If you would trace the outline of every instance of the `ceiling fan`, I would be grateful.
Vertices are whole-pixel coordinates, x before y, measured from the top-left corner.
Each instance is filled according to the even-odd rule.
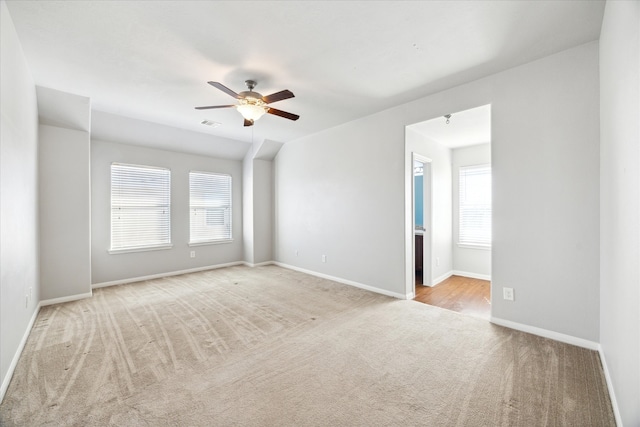
[[[238,104],[228,105],[194,107],[198,110],[235,107],[241,114],[244,118],[244,126],[252,126],[254,122],[267,113],[293,120],[297,120],[301,116],[275,109],[267,105],[272,103],[286,99],[293,98],[294,94],[288,90],[283,90],[267,96],[263,96],[259,93],[252,90],[258,83],[253,80],[245,80],[248,91],[237,93],[218,82],[209,81],[208,84],[218,89],[239,100]]]

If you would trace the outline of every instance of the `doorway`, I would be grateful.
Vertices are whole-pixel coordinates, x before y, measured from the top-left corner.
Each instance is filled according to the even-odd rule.
[[[413,175],[412,207],[413,215],[413,267],[412,269],[414,286],[412,292],[415,296],[415,284],[425,284],[431,287],[432,270],[431,266],[432,238],[432,209],[431,198],[432,180],[431,159],[427,158],[416,153],[412,153]]]
[[[474,205],[475,201],[466,197],[475,186],[476,172],[483,168],[491,170],[491,104],[482,106],[437,117],[405,127],[406,202],[405,215],[406,292],[407,298],[415,299],[417,283],[421,292],[427,287],[444,285],[448,279],[457,276],[468,279],[491,280],[491,208],[490,203],[481,207]],[[486,223],[488,240],[483,241],[479,233]],[[423,174],[422,180],[424,194],[420,192],[420,170]],[[456,281],[467,288],[471,280]],[[479,218],[486,218],[481,225],[475,221]],[[423,223],[419,223],[422,215]]]

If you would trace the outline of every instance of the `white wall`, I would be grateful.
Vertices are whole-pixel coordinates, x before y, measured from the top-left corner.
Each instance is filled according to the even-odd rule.
[[[167,151],[98,140],[91,140],[91,210],[92,238],[91,259],[92,281],[94,285],[135,278],[219,265],[243,261],[242,226],[242,162],[235,160],[227,160]],[[110,240],[110,165],[114,162],[164,167],[171,169],[171,233],[173,245],[172,249],[129,253],[109,254]],[[233,242],[229,243],[197,246],[189,247],[189,193],[188,174],[190,170],[231,174],[232,178],[232,199],[233,203],[232,226]],[[196,258],[190,258],[190,251],[196,251]]]
[[[431,265],[431,281],[424,280],[425,285],[435,284],[451,275],[453,267],[452,250],[452,195],[451,191],[452,179],[452,163],[451,150],[445,146],[407,127],[405,141],[407,154],[416,153],[431,160],[432,222],[431,230],[426,227],[425,236],[432,232]],[[414,176],[411,172],[407,178],[409,185]],[[427,178],[423,185],[428,186]],[[411,293],[412,289],[407,289],[407,293]],[[425,212],[425,218],[429,215]],[[429,240],[426,236],[424,240]],[[430,252],[425,250],[425,254]]]
[[[277,203],[275,209],[275,259],[281,263],[369,286],[399,295],[404,295],[404,192],[404,126],[394,126],[384,122],[384,114],[364,118],[284,145],[274,160],[274,183]],[[326,263],[322,263],[322,255],[326,255]]]
[[[640,426],[640,191],[640,6],[638,2],[607,1],[600,40],[600,107],[601,135],[600,168],[601,216],[600,228],[601,246],[600,272],[601,290],[600,340],[607,369],[613,384],[614,394],[618,404],[620,419],[626,426]]]
[[[242,167],[243,179],[242,197],[243,203],[243,225],[242,229],[243,247],[243,260],[251,265],[254,264],[254,240],[253,219],[254,215],[253,198],[254,177],[253,156],[253,146],[245,156]]]
[[[500,74],[494,88],[492,106],[493,249],[492,254],[492,316],[596,342],[599,338],[599,140],[598,44],[593,42]],[[515,301],[506,301],[501,298],[503,287],[514,287]]]
[[[492,275],[493,295],[502,294],[501,287],[515,288],[515,302],[492,299],[492,310],[495,317],[592,341],[599,340],[599,209],[598,44],[592,42],[519,67],[351,122],[287,144],[276,157],[275,169],[276,215],[276,261],[404,295],[408,276],[405,241],[412,237],[410,190],[405,185],[412,165],[404,150],[404,129],[407,125],[486,104],[492,104],[492,163],[494,182],[494,233]],[[323,253],[328,255],[327,263],[320,262]]]
[[[273,261],[273,157],[282,144],[267,143],[273,153],[264,151],[268,151],[264,142],[252,146],[243,161],[243,227],[244,261],[250,265],[255,265]]]
[[[452,150],[452,168],[453,220],[453,269],[456,274],[490,280],[491,272],[491,250],[461,247],[457,244],[459,232],[459,167],[484,164],[491,164],[491,144],[480,144],[472,146],[457,148]]]
[[[0,106],[0,232],[1,236],[0,261],[0,378],[0,401],[4,395],[20,351],[28,333],[39,301],[38,236],[38,182],[37,178],[38,150],[38,115],[35,86],[6,5],[3,0],[0,4]],[[31,298],[27,303],[25,297],[31,293]]]
[[[269,160],[254,159],[253,162],[254,173],[253,177],[254,181],[253,185],[254,197],[253,207],[254,211],[253,225],[254,235],[254,263],[257,264],[272,261],[273,259],[273,162]]]
[[[39,147],[40,273],[41,299],[47,301],[91,296],[90,245],[90,133],[91,118],[89,98],[38,86],[36,92],[38,100],[39,130]]]
[[[90,194],[89,132],[46,125],[39,125],[39,157],[40,251],[41,300],[87,296],[91,295]]]

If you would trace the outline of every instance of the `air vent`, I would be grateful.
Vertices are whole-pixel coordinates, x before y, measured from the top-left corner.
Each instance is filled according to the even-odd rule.
[[[214,127],[218,127],[221,126],[221,123],[211,120],[206,119],[202,121],[201,120],[201,124],[208,126]]]

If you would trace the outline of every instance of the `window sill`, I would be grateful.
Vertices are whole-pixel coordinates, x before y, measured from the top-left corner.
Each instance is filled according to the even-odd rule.
[[[491,245],[481,245],[458,243],[458,247],[468,249],[475,249],[491,251],[492,249]]]
[[[195,246],[200,246],[213,245],[231,243],[233,242],[233,239],[224,239],[222,240],[205,241],[201,242],[190,242],[189,241],[188,246],[192,247]]]
[[[171,244],[166,245],[147,247],[131,248],[115,249],[109,249],[108,252],[110,254],[119,254],[128,253],[143,252],[161,250],[165,250],[170,249],[174,246]]]

